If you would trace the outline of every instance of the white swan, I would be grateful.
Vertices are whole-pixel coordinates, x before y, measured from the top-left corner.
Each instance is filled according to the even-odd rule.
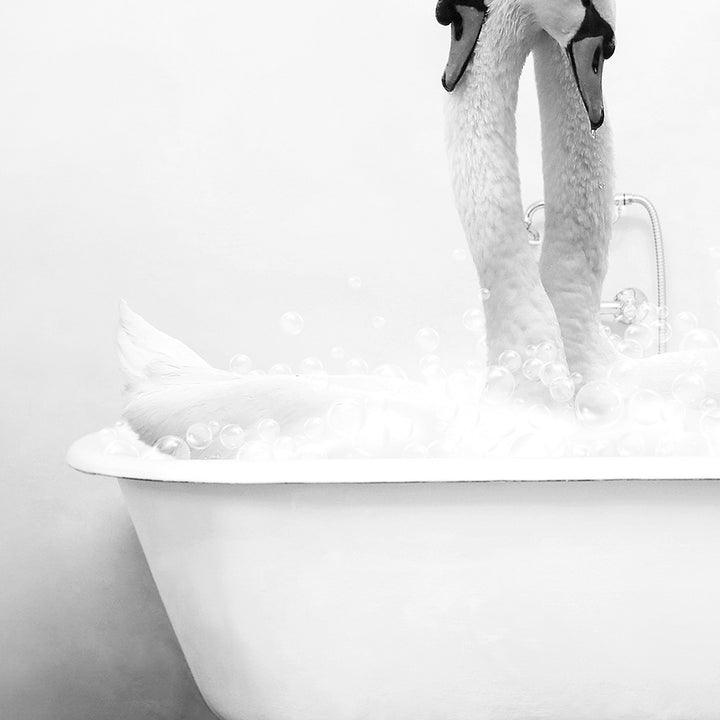
[[[423,385],[390,377],[374,375],[343,375],[313,378],[281,375],[263,376],[239,375],[214,368],[181,342],[157,330],[121,302],[118,338],[121,366],[126,382],[126,404],[123,417],[144,443],[151,445],[164,436],[184,437],[192,424],[215,422],[221,426],[238,425],[247,431],[247,440],[257,440],[257,423],[263,419],[276,420],[283,436],[296,438],[303,435],[305,422],[310,418],[324,418],[334,406],[343,414],[358,412],[364,422],[357,432],[329,433],[318,448],[332,456],[343,456],[359,448],[372,456],[400,455],[407,445],[429,445],[435,438],[438,419],[453,411],[446,397]],[[199,456],[214,457],[233,457],[237,453],[216,442]]]
[[[582,0],[493,0],[488,8],[478,0],[451,6],[444,0],[437,11],[441,20],[454,23],[452,49],[443,84],[455,91],[451,99],[449,150],[456,198],[482,285],[491,291],[485,303],[491,361],[504,351],[551,340],[573,368],[591,379],[606,372],[618,355],[598,333],[600,292],[606,269],[612,197],[612,153],[601,94],[601,59],[611,51],[612,29],[593,4]],[[279,422],[284,435],[301,436],[306,418],[324,416],[339,403],[356,402],[375,418],[353,437],[332,435],[326,445],[330,455],[343,456],[359,444],[372,456],[397,455],[407,443],[429,444],[438,437],[437,420],[451,416],[452,408],[446,397],[416,383],[374,376],[334,376],[323,378],[276,376],[241,376],[212,368],[187,347],[153,328],[123,304],[119,337],[122,366],[127,378],[128,403],[123,417],[148,445],[165,435],[181,436],[193,423],[237,424],[249,430],[250,440],[259,420],[270,417]],[[520,72],[530,50],[535,49],[543,123],[547,216],[546,241],[539,267],[528,245],[521,206],[515,139],[515,112]],[[667,391],[675,376],[697,361],[705,363],[711,392],[720,388],[720,363],[715,352],[674,354],[625,364],[622,381]],[[206,455],[233,455],[214,445]],[[495,413],[486,409],[486,421],[494,423]],[[592,137],[587,124],[600,131]],[[550,429],[561,429],[564,419]]]
[[[485,309],[489,362],[495,363],[502,352],[512,349],[523,354],[527,346],[549,341],[562,348],[561,334],[554,309],[543,286],[523,221],[517,153],[515,117],[520,73],[542,29],[536,16],[523,0],[494,0],[488,9],[481,1],[472,6],[441,0],[437,13],[440,22],[453,24],[450,58],[443,79],[446,89],[451,90],[448,113],[448,152],[452,183],[458,209],[482,287],[489,291],[484,303]]]
[[[639,360],[624,359],[599,329],[602,286],[607,272],[614,200],[614,160],[611,129],[606,122],[592,134],[588,132],[588,118],[578,93],[572,65],[556,41],[542,33],[534,49],[535,69],[542,127],[543,165],[545,192],[545,233],[539,266],[542,282],[555,309],[561,330],[565,352],[570,369],[581,374],[586,381],[603,379],[611,368],[619,363],[622,380],[634,387],[670,394],[673,381],[682,373],[694,368],[702,368],[708,395],[720,395],[720,353],[715,350],[673,352]],[[611,42],[610,27],[615,26],[612,8],[608,6],[602,10],[609,22],[604,35],[587,38],[588,43],[597,42],[596,48]]]
[[[703,367],[709,395],[720,395],[720,353],[713,350],[667,354],[641,360],[625,360],[601,333],[599,316],[602,286],[606,274],[614,192],[612,137],[605,118],[602,90],[603,61],[614,52],[614,3],[609,0],[440,0],[436,16],[444,24],[453,24],[450,56],[442,82],[451,93],[448,106],[448,154],[456,202],[481,283],[490,291],[485,301],[489,362],[495,362],[508,348],[522,353],[526,347],[548,339],[555,344],[571,370],[589,381],[604,378],[612,366],[621,361],[623,380],[630,385],[669,394],[674,378],[691,368]],[[546,219],[545,237],[539,266],[534,260],[522,220],[515,123],[519,77],[529,52],[534,52],[542,124]]]
[[[594,380],[605,375],[609,366],[618,360],[618,353],[600,329],[600,313],[602,286],[607,272],[609,245],[612,233],[612,212],[614,200],[613,153],[611,131],[607,121],[591,135],[588,126],[588,118],[579,97],[571,66],[557,42],[543,32],[534,49],[535,70],[541,119],[545,208],[545,233],[539,266],[542,281],[558,317],[569,367],[587,380]]]

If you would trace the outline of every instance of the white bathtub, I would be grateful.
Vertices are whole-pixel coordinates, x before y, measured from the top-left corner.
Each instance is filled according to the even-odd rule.
[[[162,599],[198,686],[211,709],[223,720],[689,720],[717,720],[720,716],[720,481],[720,467],[719,459],[578,459],[537,461],[353,460],[242,464],[232,461],[157,461],[103,455],[98,434],[79,440],[69,451],[69,462],[80,471],[117,477]]]

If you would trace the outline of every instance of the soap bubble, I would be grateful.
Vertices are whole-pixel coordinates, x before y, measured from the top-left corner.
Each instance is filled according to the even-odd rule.
[[[356,276],[351,276],[348,280],[348,284],[351,289],[356,291],[361,289],[362,285],[362,281],[360,277]]]
[[[427,327],[421,329],[416,333],[415,340],[418,347],[425,353],[433,353],[439,346],[440,339],[437,330]]]
[[[467,259],[467,254],[465,250],[461,248],[455,248],[452,253],[452,258],[455,262],[460,263],[464,263]]]
[[[479,292],[479,296],[482,301],[488,300],[491,294],[491,290],[489,289],[490,288],[482,287]]]
[[[202,450],[208,448],[213,439],[212,431],[208,425],[203,423],[194,423],[186,430],[186,440],[188,445],[193,449]]]
[[[577,417],[585,426],[595,428],[602,428],[611,426],[621,418],[623,413],[623,399],[617,390],[607,383],[601,382],[589,382],[578,391],[575,400],[575,408]]]
[[[702,415],[700,422],[700,429],[703,436],[708,443],[714,454],[720,454],[720,408],[715,408],[709,410]]]
[[[570,375],[570,379],[571,379],[576,389],[580,387],[584,381],[583,374],[575,372]]]
[[[680,351],[713,350],[720,349],[720,338],[711,330],[698,328],[687,333],[683,338],[680,344]]]
[[[540,375],[539,376],[542,384],[548,387],[556,380],[562,378],[567,378],[569,374],[567,366],[562,361],[550,361],[544,363],[540,371]],[[538,360],[543,361],[538,356]]]
[[[327,423],[329,428],[334,432],[343,436],[351,436],[359,432],[362,428],[366,419],[366,411],[363,404],[353,399],[348,399],[337,402],[328,410],[327,417]]]
[[[672,395],[675,400],[685,405],[692,405],[699,402],[704,398],[706,391],[706,385],[703,377],[699,372],[689,371],[678,375],[674,380],[672,386]]]
[[[351,358],[346,362],[345,369],[348,374],[369,374],[369,368],[368,364],[364,359],[360,358]]]
[[[682,311],[676,315],[674,325],[676,330],[681,337],[683,337],[691,331],[697,329],[699,325],[699,321],[697,317],[694,313],[687,311]]]
[[[241,447],[236,456],[237,460],[254,461],[267,461],[272,460],[273,456],[272,449],[269,443],[253,440],[246,443]]]
[[[191,455],[191,451],[189,446],[182,438],[172,435],[166,435],[155,441],[153,447],[161,453],[172,457],[176,459],[190,459]]]
[[[523,363],[521,355],[517,352],[513,350],[509,350],[502,353],[499,358],[498,363],[501,367],[504,367],[514,374],[521,370]]]
[[[652,347],[656,340],[656,335],[650,327],[644,324],[635,324],[627,327],[624,334],[624,342],[634,342],[638,344],[642,351],[647,351]]]
[[[704,413],[713,410],[717,409],[719,406],[718,401],[712,397],[708,397],[703,400],[700,405],[700,410]]]
[[[620,353],[626,357],[637,359],[640,359],[644,357],[644,348],[638,341],[631,339],[625,339],[618,344],[617,348]]]
[[[657,392],[645,389],[636,392],[631,398],[629,404],[629,412],[631,417],[637,422],[643,425],[652,425],[661,421],[662,417],[663,399]]]
[[[617,452],[621,457],[642,456],[646,454],[646,444],[644,435],[640,432],[634,431],[625,434],[618,438],[617,443]]]
[[[283,314],[280,319],[280,325],[283,332],[288,335],[293,336],[297,336],[302,332],[304,325],[304,321],[301,315],[296,312],[291,311]]]
[[[402,456],[405,458],[426,458],[430,456],[430,452],[427,446],[417,443],[410,443],[403,450]]]
[[[277,363],[272,365],[269,371],[269,375],[292,375],[293,373],[292,369],[289,365],[282,363]]]
[[[387,363],[377,366],[374,370],[372,374],[387,378],[392,378],[406,381],[407,377],[403,369],[397,365]]]
[[[303,427],[306,437],[310,440],[316,442],[321,441],[325,435],[326,429],[325,422],[323,418],[315,416],[316,417],[309,417],[305,422]]]
[[[509,399],[512,395],[515,389],[515,380],[511,372],[506,368],[499,366],[490,366],[487,370],[486,382],[483,395],[486,400],[492,403],[500,403]]]
[[[379,330],[385,328],[387,322],[385,318],[381,316],[376,316],[372,318],[371,323],[373,328]]]
[[[299,374],[306,376],[315,376],[323,374],[324,370],[322,361],[316,357],[307,357],[300,362],[299,367]]]
[[[284,461],[291,460],[297,457],[299,447],[297,442],[293,437],[287,436],[280,436],[273,444],[272,448],[273,458],[276,460]]]
[[[557,349],[554,343],[548,341],[538,344],[534,356],[541,360],[544,363],[550,363],[556,360],[558,353]]]
[[[237,354],[230,360],[230,371],[237,374],[248,374],[252,369],[252,360],[247,355],[241,354]]]
[[[523,375],[527,380],[534,381],[539,380],[541,371],[544,365],[544,363],[539,359],[535,357],[532,357],[524,362],[522,370]]]
[[[575,385],[569,377],[558,377],[551,382],[549,386],[550,395],[555,402],[560,403],[566,403],[572,400],[575,394]]]
[[[262,418],[257,425],[257,434],[261,441],[268,444],[273,444],[280,434],[280,425],[276,420],[269,418]]]
[[[236,424],[228,424],[223,427],[220,432],[220,442],[223,447],[230,450],[237,450],[241,447],[245,440],[245,433],[242,427]]]
[[[330,353],[331,356],[334,360],[341,361],[345,358],[345,349],[339,346],[335,346],[331,348]]]
[[[528,422],[532,427],[540,429],[548,425],[552,419],[552,414],[550,409],[546,405],[540,404],[535,404],[528,411],[527,418]]]
[[[484,332],[485,324],[484,314],[483,311],[477,308],[471,308],[466,311],[463,316],[463,324],[466,329],[475,334],[480,334]]]

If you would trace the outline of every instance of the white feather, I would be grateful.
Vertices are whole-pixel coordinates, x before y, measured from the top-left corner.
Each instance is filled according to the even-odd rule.
[[[447,408],[447,399],[416,383],[377,376],[332,376],[317,378],[294,376],[243,376],[214,368],[181,342],[159,331],[131,310],[125,303],[121,303],[118,339],[121,366],[127,381],[127,403],[123,416],[144,442],[151,444],[164,435],[184,437],[188,426],[198,422],[218,421],[221,425],[237,424],[246,429],[252,439],[258,422],[264,418],[272,418],[280,424],[283,434],[298,435],[308,417],[324,417],[335,403],[349,399],[362,403],[370,414],[378,418],[403,418],[412,424],[418,441],[429,442],[435,426],[437,413]],[[386,439],[387,429],[379,426],[365,428],[370,451],[377,454],[398,453],[397,443],[407,442],[407,438]],[[332,455],[347,450],[348,441],[335,437],[329,448]]]

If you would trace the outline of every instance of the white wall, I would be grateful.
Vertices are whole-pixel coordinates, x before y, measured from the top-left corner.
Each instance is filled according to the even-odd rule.
[[[113,341],[117,299],[124,296],[153,323],[184,339],[212,362],[223,365],[234,352],[245,351],[261,366],[317,354],[329,363],[329,348],[338,343],[372,361],[415,362],[414,331],[427,323],[442,330],[445,359],[471,352],[472,340],[461,327],[460,314],[477,300],[473,268],[452,260],[452,250],[464,244],[450,196],[443,150],[441,74],[447,49],[447,31],[434,24],[434,4],[390,0],[380,5],[313,3],[249,3],[152,0],[118,3],[25,1],[4,6],[0,15],[0,66],[3,108],[0,118],[0,228],[3,245],[0,320],[3,331],[3,486],[0,707],[3,719],[206,718],[175,643],[115,487],[109,481],[82,477],[64,468],[63,451],[74,437],[115,420],[121,407]],[[685,3],[620,1],[618,52],[607,68],[607,96],[617,137],[619,189],[644,193],[656,202],[666,227],[672,306],[696,311],[718,330],[714,268],[706,252],[717,240],[714,177],[720,158],[716,137],[720,100],[716,75],[718,7],[713,0]],[[650,288],[649,230],[641,215],[626,222],[613,263],[613,293],[625,281]],[[527,201],[541,196],[537,126],[529,77],[521,113],[522,165]],[[279,332],[277,318],[287,309],[299,310],[307,320],[304,335],[290,340]],[[369,319],[378,313],[389,319],[385,331],[372,330]],[[363,290],[353,293],[345,282],[350,274],[363,277]]]

